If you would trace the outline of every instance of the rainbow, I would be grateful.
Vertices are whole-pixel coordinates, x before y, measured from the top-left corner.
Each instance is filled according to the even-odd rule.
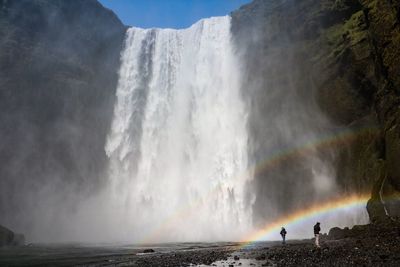
[[[271,168],[278,166],[282,163],[316,153],[317,151],[333,147],[339,147],[351,144],[352,143],[362,136],[368,136],[366,135],[376,136],[380,134],[380,129],[375,125],[371,125],[373,126],[362,127],[353,130],[347,129],[331,134],[298,147],[293,148],[286,150],[281,151],[273,155],[267,159],[255,165],[252,169],[254,174],[258,174],[263,172]]]
[[[326,148],[334,147],[338,147],[350,144],[358,139],[360,136],[371,135],[375,136],[380,134],[380,129],[375,125],[368,126],[350,130],[348,129],[342,130],[305,144],[301,146],[281,151],[273,155],[249,168],[243,173],[238,175],[233,179],[240,179],[244,177],[248,177],[257,175],[274,168],[285,162],[310,155]],[[158,239],[156,238],[166,231],[176,222],[194,212],[198,206],[202,205],[215,194],[219,192],[218,188],[214,187],[204,197],[197,200],[190,205],[185,206],[178,210],[166,219],[146,238],[139,243],[150,243]],[[256,234],[247,240],[256,240],[268,232],[275,230],[293,220],[298,220],[302,217],[299,213],[303,215],[307,212],[304,210],[277,220],[276,223],[266,226]],[[342,206],[363,202],[366,202],[366,196],[362,197],[351,196],[343,199],[334,201],[335,204],[327,203],[326,209],[320,209],[327,211],[335,206],[338,208],[340,203],[348,203]],[[319,213],[312,210],[320,210],[314,206],[307,209],[311,215]]]
[[[247,237],[242,240],[244,246],[248,245],[256,241],[259,241],[267,239],[265,237],[273,232],[278,232],[282,226],[294,226],[301,223],[310,218],[322,216],[326,214],[341,210],[341,209],[365,206],[370,196],[369,194],[364,194],[360,195],[351,195],[339,198],[332,199],[322,203],[310,206],[304,209],[296,211],[280,218],[271,223],[267,224],[259,230],[253,233]]]

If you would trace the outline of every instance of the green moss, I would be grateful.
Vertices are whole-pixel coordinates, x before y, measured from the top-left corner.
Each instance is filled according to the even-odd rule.
[[[346,47],[355,45],[367,39],[369,33],[365,29],[365,24],[363,12],[359,11],[351,16],[351,18],[343,24],[337,24],[327,29],[324,33],[325,43],[334,48],[334,51],[338,50],[342,50]]]

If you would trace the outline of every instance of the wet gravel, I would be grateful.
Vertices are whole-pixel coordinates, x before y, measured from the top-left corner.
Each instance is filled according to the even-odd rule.
[[[346,232],[345,237],[338,231],[329,236],[325,236],[321,243],[321,248],[316,248],[311,239],[307,240],[303,240],[289,241],[287,245],[282,245],[278,242],[253,244],[252,246],[238,246],[211,248],[202,250],[186,251],[164,255],[153,256],[136,262],[139,266],[214,266],[223,267],[246,266],[338,266],[400,266],[400,225],[399,220],[396,221],[389,220],[380,223],[361,226],[356,226],[351,229],[342,230]]]
[[[179,251],[171,253],[159,254],[148,255],[148,257],[142,257],[136,260],[135,266],[144,266],[142,267],[159,266],[171,267],[182,266],[198,266],[196,265],[211,266],[215,262],[219,260],[227,260],[229,255],[233,253],[237,248],[232,246],[230,247],[220,247],[203,249],[199,250],[195,250]]]
[[[246,252],[242,252],[242,257],[251,257],[257,259],[265,259],[269,262],[264,266],[400,266],[400,223],[397,221],[387,221],[383,223],[361,226],[357,226],[350,230],[349,237],[336,240],[331,236],[327,239],[322,241],[321,248],[316,248],[311,240],[292,242],[286,245],[275,246],[268,248],[258,248]]]
[[[286,245],[282,245],[278,242],[268,242],[254,243],[247,247],[237,243],[224,244],[220,243],[195,245],[178,245],[164,248],[156,247],[143,249],[117,248],[53,247],[41,246],[9,248],[0,248],[0,266],[140,266],[144,267],[155,266],[175,267],[180,266],[214,266],[221,267],[250,266],[254,267],[261,266],[400,266],[400,220],[387,220],[383,222],[341,230],[337,228],[321,240],[321,248],[316,248],[311,239],[303,240],[289,241]]]

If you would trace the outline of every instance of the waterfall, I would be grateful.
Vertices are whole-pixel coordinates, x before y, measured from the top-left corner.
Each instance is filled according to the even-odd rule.
[[[232,48],[229,16],[201,20],[189,28],[184,30],[130,28],[127,32],[120,71],[113,121],[105,149],[110,160],[109,173],[114,209],[118,210],[127,240],[142,241],[237,240],[249,230],[251,225],[251,198],[245,195],[246,184],[252,176],[246,172],[248,164],[247,112],[240,93],[240,75],[238,62]]]

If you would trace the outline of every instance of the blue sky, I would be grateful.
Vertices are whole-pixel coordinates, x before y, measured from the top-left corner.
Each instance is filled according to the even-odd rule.
[[[99,0],[104,6],[114,11],[124,24],[144,28],[151,28],[155,27],[160,28],[186,28],[202,18],[206,18],[214,16],[221,16],[229,14],[232,11],[247,3],[251,2],[251,0]]]

